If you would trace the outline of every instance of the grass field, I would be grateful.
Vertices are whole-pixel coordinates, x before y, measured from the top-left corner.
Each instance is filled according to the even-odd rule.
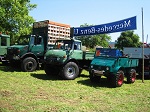
[[[150,80],[146,80],[142,83],[141,79],[137,79],[134,84],[128,84],[125,82],[123,86],[118,88],[111,88],[108,83],[105,77],[102,78],[101,83],[95,84],[91,83],[88,76],[88,72],[84,71],[83,70],[82,75],[74,80],[63,80],[57,76],[53,77],[46,76],[44,70],[38,70],[35,72],[23,72],[12,69],[8,67],[0,66],[0,112],[150,112]]]

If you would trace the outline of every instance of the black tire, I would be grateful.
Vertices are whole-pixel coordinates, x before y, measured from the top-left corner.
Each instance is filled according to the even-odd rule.
[[[121,87],[123,85],[124,81],[124,72],[121,70],[120,70],[113,76],[112,85],[114,87]]]
[[[25,58],[22,63],[21,66],[22,70],[26,72],[31,72],[35,71],[37,67],[37,63],[35,59],[31,57],[27,57],[29,58]]]
[[[78,78],[79,73],[79,69],[77,64],[73,62],[68,62],[63,68],[60,74],[63,78],[69,80],[74,80],[77,76]]]
[[[127,75],[127,83],[134,83],[136,79],[136,70],[135,69],[131,69]]]
[[[91,82],[95,83],[99,83],[101,79],[101,76],[99,76],[93,75],[95,74],[90,71],[89,74],[90,74],[89,77]]]
[[[44,68],[46,75],[50,75],[48,76],[53,75],[57,75],[59,72],[59,70],[57,69],[58,68],[51,65],[45,65]]]

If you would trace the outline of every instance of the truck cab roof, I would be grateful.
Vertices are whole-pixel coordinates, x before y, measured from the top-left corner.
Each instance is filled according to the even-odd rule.
[[[57,41],[67,40],[71,40],[77,42],[81,42],[81,41],[76,39],[70,38],[68,39],[58,39]]]
[[[1,34],[0,33],[0,37],[4,37],[9,38],[11,37],[9,35]]]

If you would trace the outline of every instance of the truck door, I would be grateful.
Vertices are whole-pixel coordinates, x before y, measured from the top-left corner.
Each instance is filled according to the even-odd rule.
[[[82,60],[83,55],[83,51],[81,49],[81,42],[74,42],[74,46],[72,47],[74,47],[74,51],[72,55],[72,58],[74,58],[78,60]]]
[[[7,47],[10,46],[10,37],[7,35],[0,35],[0,55],[3,55],[7,53]]]
[[[30,52],[34,53],[36,56],[43,56],[44,54],[44,45],[43,38],[40,36],[33,36],[35,37],[32,36],[30,40],[30,44],[31,42],[30,47]]]

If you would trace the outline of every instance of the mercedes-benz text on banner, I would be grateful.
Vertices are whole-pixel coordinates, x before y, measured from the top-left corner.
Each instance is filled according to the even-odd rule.
[[[86,27],[78,27],[74,28],[74,36],[90,35],[100,34],[104,34],[118,32],[129,30],[133,30],[136,29],[136,16],[126,19],[110,23],[98,25]]]

